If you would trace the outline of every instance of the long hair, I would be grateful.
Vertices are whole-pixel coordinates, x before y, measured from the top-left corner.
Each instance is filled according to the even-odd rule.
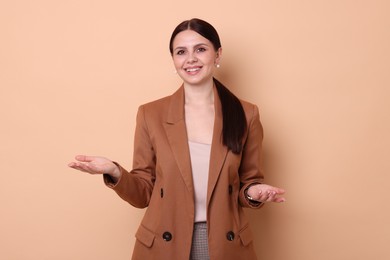
[[[239,154],[243,148],[243,144],[242,140],[247,128],[247,123],[245,113],[240,100],[219,81],[215,78],[212,78],[216,87],[221,102],[223,118],[222,140],[224,145],[235,154]],[[215,28],[207,22],[196,18],[184,21],[177,26],[173,32],[170,39],[169,46],[170,53],[173,55],[173,42],[177,34],[186,30],[193,30],[207,39],[212,43],[215,51],[217,51],[221,46],[220,38]]]

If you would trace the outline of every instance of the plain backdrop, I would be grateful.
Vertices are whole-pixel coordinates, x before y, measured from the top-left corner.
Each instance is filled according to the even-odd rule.
[[[66,167],[76,154],[103,155],[117,161],[127,168],[131,169],[133,136],[138,105],[173,93],[182,84],[174,69],[168,49],[169,37],[175,26],[183,20],[195,17],[205,19],[216,27],[222,40],[223,57],[217,77],[238,96],[259,106],[265,131],[264,156],[267,183],[285,188],[287,200],[284,204],[267,205],[259,211],[247,210],[255,237],[255,245],[259,259],[274,260],[389,260],[390,222],[389,194],[390,152],[390,3],[386,0],[308,0],[177,1],[70,0],[66,1],[38,0],[1,0],[0,5],[0,161],[1,176],[0,197],[0,258],[8,260],[126,260],[131,256],[135,233],[144,212],[127,204],[104,185],[101,177],[81,173]]]

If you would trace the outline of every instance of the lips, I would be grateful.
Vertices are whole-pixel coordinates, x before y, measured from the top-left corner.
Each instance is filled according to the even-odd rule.
[[[200,66],[195,66],[197,67],[192,67],[184,68],[185,71],[189,73],[194,73],[199,71],[202,67]]]

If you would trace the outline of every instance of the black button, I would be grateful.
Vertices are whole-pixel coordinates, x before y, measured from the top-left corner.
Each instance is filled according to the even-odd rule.
[[[162,236],[164,241],[168,241],[167,242],[171,240],[172,238],[172,234],[169,232],[164,232]]]
[[[233,241],[235,236],[234,232],[230,231],[229,231],[226,236],[227,238],[227,240],[232,241]]]
[[[160,193],[161,198],[163,198],[164,195],[163,188],[161,188]]]
[[[229,188],[229,194],[232,194],[233,190],[232,184],[231,186],[230,184],[228,190]]]

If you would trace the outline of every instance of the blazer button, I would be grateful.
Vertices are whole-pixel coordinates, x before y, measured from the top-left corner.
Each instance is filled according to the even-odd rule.
[[[172,238],[172,234],[169,232],[164,232],[162,236],[164,241],[169,242]]]
[[[232,185],[229,185],[228,190],[229,190],[229,194],[232,194],[233,190],[233,189]]]
[[[233,231],[229,231],[226,236],[227,240],[232,241],[234,240],[235,235]]]
[[[164,194],[163,188],[161,188],[160,193],[161,198],[163,198]]]

